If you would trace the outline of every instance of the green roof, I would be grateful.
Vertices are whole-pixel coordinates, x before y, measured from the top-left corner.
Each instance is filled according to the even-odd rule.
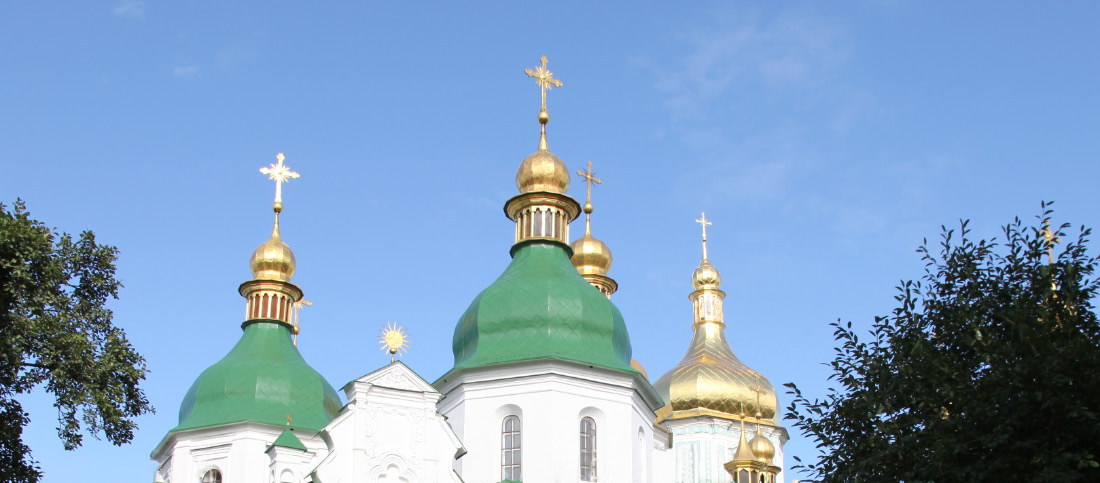
[[[267,449],[268,450],[274,447],[285,447],[307,451],[307,449],[298,437],[293,433],[288,426]]]
[[[339,396],[330,384],[305,361],[292,342],[290,327],[281,321],[261,319],[245,322],[243,335],[226,356],[200,374],[188,391],[180,407],[179,424],[172,432],[239,422],[253,422],[285,426],[288,413],[292,418],[292,427],[319,431],[336,416],[342,407]]]
[[[479,294],[459,320],[454,332],[453,349],[456,369],[527,360],[548,358],[561,359],[630,372],[631,346],[628,333],[621,314],[605,295],[585,281],[570,262],[568,247],[558,242],[535,240],[522,242],[513,247],[513,260],[497,280]]]

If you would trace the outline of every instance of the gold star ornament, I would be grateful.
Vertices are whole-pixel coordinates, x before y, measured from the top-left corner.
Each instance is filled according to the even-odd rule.
[[[409,335],[404,328],[399,326],[393,322],[388,322],[380,331],[380,350],[388,351],[391,356],[391,363],[395,361],[396,355],[406,353],[409,345]]]

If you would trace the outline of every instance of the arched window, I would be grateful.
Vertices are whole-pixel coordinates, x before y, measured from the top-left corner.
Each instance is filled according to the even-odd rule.
[[[521,481],[521,422],[519,416],[511,415],[504,418],[502,430],[501,458],[501,478],[505,481]]]
[[[200,483],[222,483],[222,476],[221,472],[217,469],[209,469],[203,476]]]
[[[583,417],[580,423],[580,477],[581,481],[596,481],[597,471],[596,448],[597,438],[595,421],[590,417]]]

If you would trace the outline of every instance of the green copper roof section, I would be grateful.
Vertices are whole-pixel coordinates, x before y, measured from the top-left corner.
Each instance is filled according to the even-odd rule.
[[[248,322],[239,341],[224,358],[202,372],[189,389],[180,407],[179,425],[171,431],[178,431],[246,421],[283,426],[287,424],[287,415],[292,416],[292,427],[318,431],[335,417],[342,407],[339,397],[333,388],[322,376],[306,363],[292,342],[290,328],[284,323],[267,319]]]
[[[268,450],[274,447],[283,447],[297,449],[304,451],[308,450],[298,437],[293,433],[288,426],[267,449]]]
[[[523,242],[513,247],[513,260],[499,278],[477,296],[459,320],[454,332],[453,347],[456,369],[543,358],[564,359],[614,369],[630,371],[631,347],[627,330],[621,314],[608,298],[584,280],[570,261],[566,245],[540,240]]]

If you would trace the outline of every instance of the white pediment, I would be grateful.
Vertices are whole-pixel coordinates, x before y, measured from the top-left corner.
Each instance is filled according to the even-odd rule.
[[[397,361],[359,378],[352,382],[352,384],[367,384],[375,386],[410,391],[435,393],[437,392],[430,384],[401,362]]]

